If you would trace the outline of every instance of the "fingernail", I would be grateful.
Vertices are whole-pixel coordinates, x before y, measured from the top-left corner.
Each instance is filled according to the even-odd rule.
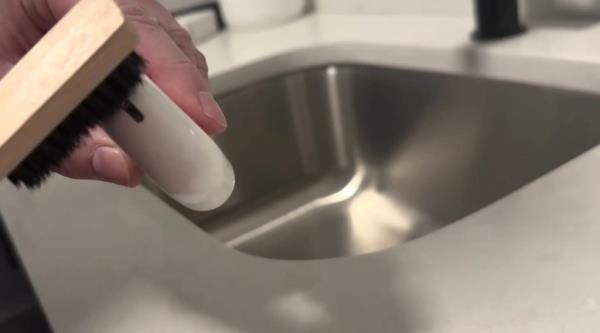
[[[92,157],[92,167],[97,179],[125,186],[130,186],[131,176],[130,177],[129,167],[123,152],[116,148],[112,147],[102,146],[95,150]]]
[[[199,100],[201,104],[202,108],[202,112],[209,118],[216,122],[219,126],[223,128],[223,129],[227,127],[227,121],[222,110],[210,92],[199,92]]]

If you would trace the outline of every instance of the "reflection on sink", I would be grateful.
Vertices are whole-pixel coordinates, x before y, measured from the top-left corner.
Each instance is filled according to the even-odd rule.
[[[236,169],[237,187],[232,198],[224,207],[209,213],[192,212],[165,198],[167,202],[204,230],[241,251],[260,256],[285,259],[307,259],[344,256],[375,251],[423,236],[478,210],[537,178],[600,142],[600,98],[585,94],[534,86],[469,77],[362,66],[328,66],[284,75],[247,86],[220,96],[219,100],[228,117],[230,128],[218,141]]]

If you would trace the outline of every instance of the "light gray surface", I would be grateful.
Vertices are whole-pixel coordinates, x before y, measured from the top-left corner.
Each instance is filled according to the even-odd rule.
[[[0,188],[1,205],[33,282],[52,324],[57,332],[278,332],[550,332],[596,332],[600,326],[600,267],[598,263],[600,198],[600,148],[596,148],[498,203],[426,237],[374,254],[356,257],[304,262],[274,261],[247,256],[226,248],[143,189],[130,190],[92,182],[78,182],[55,178],[44,190],[33,195],[4,184]]]
[[[171,332],[461,332],[596,332],[600,326],[598,245],[600,241],[599,215],[600,178],[597,168],[600,162],[600,149],[595,149],[506,199],[436,233],[385,252],[351,258],[304,262],[270,261],[242,255],[225,248],[142,189],[130,191],[107,185],[55,180],[44,191],[33,196],[18,192],[5,185],[0,189],[11,228],[49,317],[58,332],[161,332],[168,328]]]

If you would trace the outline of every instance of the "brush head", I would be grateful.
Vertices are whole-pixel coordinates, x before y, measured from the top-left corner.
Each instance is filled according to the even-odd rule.
[[[16,187],[24,186],[31,189],[39,187],[49,176],[81,143],[89,134],[90,130],[99,125],[121,109],[140,82],[144,67],[144,61],[135,53],[131,53],[107,78],[103,80],[97,88],[85,99],[9,174],[8,178]]]

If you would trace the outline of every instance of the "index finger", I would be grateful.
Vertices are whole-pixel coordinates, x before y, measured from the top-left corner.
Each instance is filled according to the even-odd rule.
[[[162,27],[158,19],[150,10],[159,4],[152,0],[120,0],[118,2],[128,20],[136,27],[140,41],[135,51],[147,61],[146,74],[181,108],[200,126],[209,134],[215,134],[224,131],[226,127],[226,121],[222,111],[210,93],[207,78],[201,71],[186,55]],[[46,0],[54,14],[60,17],[75,4],[78,0]],[[151,7],[147,4],[156,4]]]
[[[203,76],[207,76],[208,68],[206,60],[204,56],[195,46],[190,35],[177,21],[166,8],[155,1],[152,0],[144,2],[144,8],[156,18],[165,31],[186,55],[198,68]]]

